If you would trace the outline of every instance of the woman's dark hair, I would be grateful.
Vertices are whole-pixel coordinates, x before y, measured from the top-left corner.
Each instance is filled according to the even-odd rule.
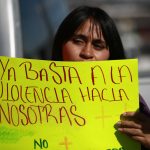
[[[82,6],[80,6],[71,12],[64,20],[58,29],[54,40],[52,52],[52,60],[62,60],[62,48],[63,44],[69,40],[74,34],[79,27],[87,20],[92,17],[92,21],[97,24],[102,31],[106,44],[109,47],[110,55],[109,59],[111,60],[120,59],[124,59],[125,57],[124,50],[119,34],[113,21],[108,15],[108,14],[101,9],[96,7]]]

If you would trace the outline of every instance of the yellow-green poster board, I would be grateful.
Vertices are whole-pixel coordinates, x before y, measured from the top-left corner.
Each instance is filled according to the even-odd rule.
[[[110,61],[82,62],[62,62],[38,60],[4,57],[0,57],[0,150],[41,150],[96,150],[140,150],[140,145],[126,136],[116,131],[114,126],[120,119],[120,114],[126,111],[136,111],[139,106],[138,75],[138,65],[136,59]]]

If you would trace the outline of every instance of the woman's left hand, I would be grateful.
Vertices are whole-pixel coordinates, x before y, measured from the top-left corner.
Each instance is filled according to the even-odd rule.
[[[133,139],[140,142],[141,144],[147,148],[150,148],[150,117],[149,117],[142,113],[138,112],[126,112],[121,115],[121,122],[120,120],[117,124],[118,131],[119,131],[127,135]]]

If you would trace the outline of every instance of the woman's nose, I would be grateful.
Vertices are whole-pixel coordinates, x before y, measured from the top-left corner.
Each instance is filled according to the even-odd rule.
[[[80,53],[80,57],[86,59],[92,59],[94,56],[93,52],[92,47],[90,44],[86,44],[88,45],[85,45],[82,49]]]

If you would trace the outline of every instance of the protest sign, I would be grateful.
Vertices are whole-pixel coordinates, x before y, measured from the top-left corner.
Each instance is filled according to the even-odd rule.
[[[26,59],[18,58],[0,57],[0,138],[0,149],[23,150],[43,149],[54,150],[118,150],[140,150],[140,145],[126,136],[116,131],[114,126],[120,119],[120,114],[126,111],[134,111],[138,110],[139,104],[138,77],[138,64],[136,59],[108,61],[77,62],[53,61]]]

